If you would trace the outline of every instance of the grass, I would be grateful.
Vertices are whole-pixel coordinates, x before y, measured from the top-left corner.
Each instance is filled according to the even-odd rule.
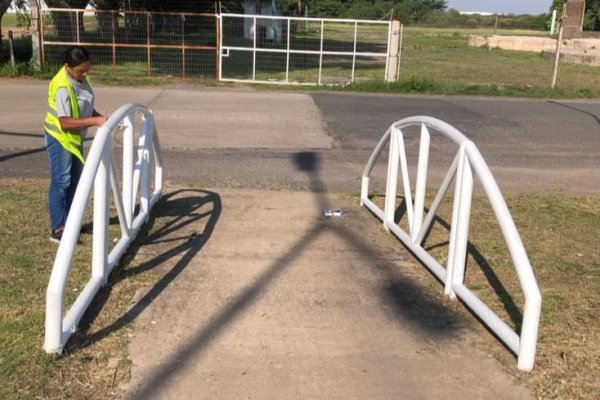
[[[89,340],[93,335],[124,315],[136,290],[152,285],[156,278],[149,271],[131,274],[143,261],[141,255],[130,254],[114,272],[82,324],[87,327],[72,338],[63,357],[48,356],[42,351],[45,291],[56,249],[47,239],[46,183],[38,180],[2,180],[0,184],[0,274],[0,357],[0,399],[41,398],[114,398],[116,387],[129,379],[130,366],[127,357],[127,337],[132,327],[128,323],[99,340]],[[600,198],[570,197],[548,193],[510,194],[507,201],[526,247],[543,296],[543,305],[535,370],[530,374],[516,373],[516,359],[472,318],[468,317],[494,354],[517,379],[531,388],[539,399],[592,399],[600,397],[600,388],[597,377],[600,372],[600,269],[600,252],[595,242],[600,235]],[[467,285],[489,304],[503,319],[517,329],[520,325],[522,298],[511,262],[486,200],[477,195],[474,199],[466,280]],[[451,199],[446,199],[426,244],[432,254],[442,262],[446,256],[448,232],[445,224],[450,221]],[[71,302],[88,276],[91,236],[84,236],[70,277],[67,302]],[[165,216],[151,221],[151,232],[171,223]],[[457,303],[452,303],[457,310],[465,310]],[[437,293],[442,289],[431,281]]]
[[[21,21],[19,21],[18,16],[16,13],[5,13],[2,17],[1,21],[2,25],[2,28],[7,30],[14,27],[19,27],[21,23]]]
[[[128,325],[116,332],[110,332],[100,341],[87,343],[85,338],[110,323],[124,313],[136,289],[153,280],[143,274],[126,279],[120,278],[128,269],[120,268],[113,274],[103,292],[110,293],[110,300],[94,302],[88,315],[84,317],[80,326],[85,325],[85,333],[76,333],[68,344],[62,357],[47,355],[42,351],[45,307],[45,293],[57,247],[48,240],[49,232],[47,210],[47,183],[36,180],[21,181],[3,180],[0,184],[0,288],[0,356],[0,398],[11,399],[114,398],[117,385],[129,376],[129,363],[126,357],[126,335],[129,330]],[[72,303],[88,279],[91,253],[91,235],[82,235],[70,274],[65,299],[66,308]],[[132,269],[137,263],[128,261],[127,266]],[[113,223],[110,228],[113,232],[119,227]]]
[[[542,294],[543,300],[535,368],[529,375],[516,371],[516,358],[471,315],[467,318],[485,341],[486,350],[491,352],[517,380],[530,387],[539,399],[600,399],[600,386],[597,377],[600,372],[600,333],[597,328],[600,324],[600,254],[596,242],[600,229],[600,198],[584,197],[571,197],[547,193],[509,194],[506,199],[527,251]],[[479,194],[473,199],[465,280],[467,286],[515,330],[519,331],[522,323],[523,298],[510,255],[488,201]],[[424,246],[443,266],[447,262],[449,230],[452,212],[452,198],[450,194],[444,201]],[[467,311],[458,303],[453,303],[456,310],[466,315]],[[408,229],[405,215],[398,223],[404,230]],[[444,289],[436,283],[431,285],[439,293]],[[383,196],[376,196],[375,201],[382,206]]]

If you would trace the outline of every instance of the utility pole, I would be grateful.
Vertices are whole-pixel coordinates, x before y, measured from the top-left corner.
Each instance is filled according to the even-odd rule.
[[[38,0],[28,0],[29,5],[31,12],[31,29],[32,51],[31,65],[33,66],[33,69],[38,71],[41,69],[42,59],[41,48],[40,44],[41,32],[39,3]]]

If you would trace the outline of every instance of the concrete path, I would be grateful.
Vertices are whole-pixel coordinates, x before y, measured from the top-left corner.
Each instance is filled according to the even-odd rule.
[[[172,399],[531,399],[527,389],[514,385],[495,360],[481,352],[478,338],[439,297],[440,288],[402,249],[365,210],[358,207],[356,198],[328,194],[220,189],[198,191],[174,188],[156,214],[167,213],[178,229],[154,234],[138,256],[146,262],[138,268],[158,262],[161,281],[140,296],[133,315],[139,315],[129,351],[133,365],[130,385],[125,389],[127,398]],[[343,207],[350,212],[342,218],[320,219],[319,210],[330,206]]]

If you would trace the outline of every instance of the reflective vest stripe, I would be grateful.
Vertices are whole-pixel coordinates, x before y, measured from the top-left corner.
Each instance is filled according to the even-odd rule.
[[[84,164],[84,158],[81,149],[81,138],[80,134],[67,131],[63,131],[58,117],[55,97],[57,92],[60,88],[64,88],[68,90],[71,109],[71,116],[75,119],[79,118],[79,109],[74,91],[69,81],[65,67],[62,67],[50,82],[48,93],[48,110],[45,117],[44,126],[46,132],[58,141],[64,149],[76,156]],[[86,81],[91,86],[88,78],[86,76]]]

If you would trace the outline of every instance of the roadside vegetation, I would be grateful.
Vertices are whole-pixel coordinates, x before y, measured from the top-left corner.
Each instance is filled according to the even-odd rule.
[[[151,270],[138,271],[136,267],[145,262],[143,252],[136,251],[145,236],[170,224],[173,217],[159,202],[148,228],[110,277],[108,285],[100,292],[80,325],[80,330],[71,338],[62,357],[45,354],[42,349],[46,289],[57,246],[48,241],[46,199],[46,182],[39,180],[2,180],[0,186],[0,290],[0,398],[5,399],[116,398],[118,386],[129,380],[130,364],[127,358],[127,343],[133,321],[129,321],[120,328],[107,330],[132,307],[137,290],[146,290],[158,280]],[[570,197],[549,193],[507,195],[507,201],[526,247],[543,296],[543,304],[536,365],[531,374],[517,373],[515,356],[500,344],[458,303],[449,303],[479,330],[486,346],[515,378],[530,387],[539,399],[590,399],[600,397],[597,377],[600,371],[600,254],[594,241],[600,236],[600,198]],[[505,320],[518,329],[522,298],[512,265],[486,200],[477,195],[474,199],[466,283]],[[71,303],[89,277],[89,260],[91,249],[91,235],[82,235],[68,285],[66,305]],[[432,254],[443,259],[447,253],[447,227],[452,206],[449,202],[441,209],[439,222],[434,228],[426,244],[432,247]],[[442,289],[430,276],[432,295],[440,295]]]
[[[462,28],[424,26],[428,21],[443,26],[438,14],[443,14],[446,22],[452,21],[453,12],[428,14],[420,25],[407,25],[403,30],[399,82],[384,83],[385,60],[357,60],[355,83],[344,85],[350,78],[350,60],[323,57],[323,86],[284,86],[268,85],[271,90],[332,90],[391,93],[414,93],[452,95],[475,95],[543,98],[600,98],[600,67],[560,63],[556,89],[550,88],[554,61],[534,53],[472,47],[467,45],[467,35],[510,35],[547,36],[547,31],[526,29],[514,22],[512,30],[490,25],[489,17],[478,17],[470,23],[466,20],[461,22]],[[146,49],[130,49],[125,61],[113,66],[109,47],[106,53],[93,54],[92,78],[96,82],[112,85],[164,85],[183,82],[204,85],[228,85],[214,80],[215,72],[214,52],[198,52],[186,67],[188,78],[181,78],[180,53],[175,50],[163,57],[169,64],[153,64],[151,70],[152,76],[147,77]],[[57,66],[49,65],[35,72],[28,63],[31,57],[31,40],[28,35],[14,39],[15,68],[6,61],[0,65],[0,77],[31,77],[48,81],[55,73]],[[263,65],[257,72],[257,79],[285,79],[285,54],[258,54],[257,65]],[[292,58],[289,79],[293,81],[316,81],[318,58],[308,60]],[[252,64],[252,53],[237,53],[237,62],[228,65],[227,73],[234,77],[246,77]],[[352,41],[353,29],[333,24],[328,26],[327,33],[332,40]],[[385,26],[361,30],[361,40],[384,46],[379,40],[386,37]],[[319,43],[318,29],[308,29],[294,38],[307,48]],[[1,23],[5,28],[22,24],[14,14],[6,14]],[[88,26],[94,26],[95,18],[91,17]],[[6,40],[3,49],[8,48]]]

